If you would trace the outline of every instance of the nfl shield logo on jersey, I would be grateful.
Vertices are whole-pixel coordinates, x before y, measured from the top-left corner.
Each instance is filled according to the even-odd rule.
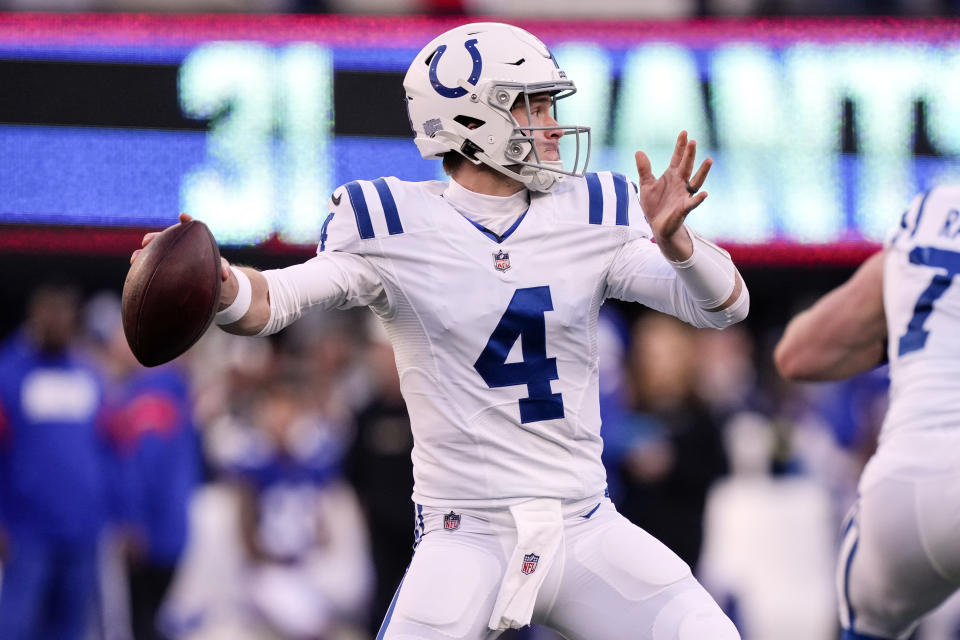
[[[494,265],[496,270],[504,272],[511,267],[509,254],[501,250],[494,254]]]
[[[521,570],[523,574],[530,575],[536,570],[539,560],[539,556],[533,553],[524,555]]]
[[[461,517],[460,515],[452,511],[450,513],[444,515],[443,520],[444,529],[452,531],[456,530],[460,527]]]

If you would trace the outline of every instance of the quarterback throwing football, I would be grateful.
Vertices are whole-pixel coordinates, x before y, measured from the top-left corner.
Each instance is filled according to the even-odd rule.
[[[230,333],[264,336],[279,331],[311,308],[371,307],[392,341],[414,435],[416,551],[377,637],[392,640],[494,639],[505,629],[540,623],[573,640],[724,640],[740,638],[734,627],[680,559],[657,540],[619,515],[606,496],[598,397],[597,315],[606,298],[638,302],[700,327],[723,328],[747,317],[749,294],[728,254],[683,226],[685,216],[707,197],[700,189],[712,164],[708,159],[694,172],[695,143],[681,132],[668,169],[655,179],[647,155],[637,152],[639,187],[618,173],[585,173],[590,128],[557,124],[553,105],[576,90],[545,45],[530,33],[506,24],[480,23],[453,28],[428,44],[411,63],[403,84],[416,143],[424,158],[441,158],[451,181],[409,182],[392,177],[351,182],[334,190],[315,259],[270,272],[225,266],[219,324]],[[561,163],[558,142],[563,135],[576,136],[578,153],[572,168]]]

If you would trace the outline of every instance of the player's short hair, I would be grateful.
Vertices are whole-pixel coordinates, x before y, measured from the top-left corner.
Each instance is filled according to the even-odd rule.
[[[446,175],[451,176],[468,160],[458,152],[454,151],[448,151],[442,155],[442,167]]]

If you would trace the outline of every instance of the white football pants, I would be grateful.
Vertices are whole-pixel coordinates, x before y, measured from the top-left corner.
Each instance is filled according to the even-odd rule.
[[[607,498],[599,498],[563,508],[564,542],[537,595],[532,623],[549,627],[571,640],[740,640],[737,630],[679,557],[656,539],[621,516]],[[411,563],[376,640],[490,640],[502,634],[487,628],[507,563],[516,545],[516,528],[507,509],[453,510],[459,521],[448,517],[448,527],[444,528],[444,518],[451,510],[419,507],[418,524],[422,532]]]
[[[921,617],[933,609],[960,587],[960,435],[933,432],[898,436],[885,441],[865,469],[860,485],[860,496],[845,525],[837,572],[837,583],[841,622],[844,628],[870,637],[895,640],[908,637]]]

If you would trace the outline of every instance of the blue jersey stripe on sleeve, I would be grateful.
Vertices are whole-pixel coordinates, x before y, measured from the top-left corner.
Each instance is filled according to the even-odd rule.
[[[359,182],[355,181],[345,185],[355,216],[360,237],[366,239],[375,237],[366,201],[361,187]]]
[[[403,233],[403,229],[396,204],[391,192],[384,178],[379,178],[372,181],[379,195],[388,227],[389,234],[392,235]]]
[[[623,174],[617,173],[612,173],[616,203],[616,225],[629,226],[628,205],[628,199],[627,179]]]
[[[328,237],[328,232],[327,234],[328,227],[333,218],[335,214],[334,212],[330,212],[324,222],[321,229],[320,242],[319,252],[325,252],[325,244]]]
[[[603,204],[603,196],[599,176],[595,173],[587,173],[585,176],[587,183],[588,191],[589,213],[589,224],[602,224]]]

